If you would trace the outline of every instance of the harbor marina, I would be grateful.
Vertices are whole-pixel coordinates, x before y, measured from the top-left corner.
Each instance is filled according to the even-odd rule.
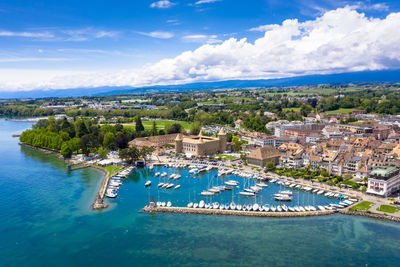
[[[166,207],[168,202],[170,207],[180,207],[205,210],[226,210],[246,212],[287,213],[291,212],[298,213],[304,212],[335,211],[353,204],[349,197],[336,192],[325,192],[321,189],[294,183],[290,183],[260,175],[245,173],[231,169],[214,169],[196,165],[175,165],[171,164],[136,169],[131,175],[142,184],[147,193],[149,202],[154,197],[156,207]],[[111,193],[109,201],[113,201]]]

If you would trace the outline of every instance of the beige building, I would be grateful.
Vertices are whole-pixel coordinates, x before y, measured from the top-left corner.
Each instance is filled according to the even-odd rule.
[[[265,167],[267,162],[273,162],[277,165],[279,161],[281,154],[279,151],[272,146],[265,146],[260,148],[259,148],[250,153],[247,157],[247,160],[248,164],[263,167]]]
[[[203,136],[201,132],[198,136],[183,136],[182,134],[178,134],[175,140],[175,152],[178,153],[185,153],[183,154],[198,156],[213,155],[217,153],[224,153],[227,149],[227,144],[226,133],[222,127],[219,133],[218,132],[218,137],[213,137]]]

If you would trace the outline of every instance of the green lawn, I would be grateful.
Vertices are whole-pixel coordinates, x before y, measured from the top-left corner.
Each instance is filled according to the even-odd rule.
[[[181,124],[182,126],[185,130],[189,130],[191,126],[191,123],[186,122],[182,121],[164,120],[156,120],[157,129],[159,130],[161,129],[165,129],[166,124],[167,125],[171,125],[175,123]],[[148,130],[152,129],[153,121],[142,121],[143,125],[146,130]],[[128,124],[124,124],[124,127],[131,128],[135,127],[135,123],[132,123]]]
[[[331,114],[347,113],[349,113],[353,111],[357,109],[355,108],[339,108],[341,109],[331,111],[327,111],[324,113]]]
[[[389,213],[395,213],[397,210],[397,208],[393,206],[386,205],[382,205],[378,208],[377,209],[377,210],[382,212]]]
[[[223,155],[217,155],[216,158],[230,160],[235,159],[237,158],[231,155],[227,155],[221,154]]]
[[[124,166],[119,166],[111,165],[103,167],[101,166],[95,165],[98,167],[99,167],[108,171],[110,175],[113,175],[119,172],[123,167]]]
[[[364,201],[362,202],[361,202],[354,206],[350,208],[350,210],[355,211],[359,210],[362,211],[366,211],[370,209],[372,207],[373,203],[368,201]]]

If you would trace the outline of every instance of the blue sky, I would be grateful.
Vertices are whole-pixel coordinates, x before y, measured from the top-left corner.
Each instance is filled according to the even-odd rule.
[[[339,41],[351,37],[353,32],[377,30],[376,36],[389,36],[395,28],[388,29],[385,25],[394,26],[398,21],[397,16],[389,20],[388,16],[400,12],[400,1],[337,1],[333,0],[315,1],[244,0],[154,1],[101,1],[1,0],[0,5],[0,90],[18,90],[42,88],[69,88],[85,86],[92,87],[107,85],[125,85],[138,86],[156,84],[173,84],[197,81],[207,81],[242,78],[271,78],[318,73],[330,73],[360,70],[389,69],[399,67],[399,56],[395,49],[396,39],[384,44],[372,37],[363,41],[369,48],[359,52],[359,57],[338,63],[336,58],[347,58],[352,55],[333,55],[329,47],[337,51]],[[291,31],[294,27],[301,31],[313,31],[314,44],[321,40],[321,44],[313,50],[305,49],[308,37]],[[300,62],[295,67],[277,66],[284,60],[281,55],[289,54]],[[332,18],[338,30],[326,35],[316,35]],[[327,54],[326,64],[316,64],[311,57],[317,53]],[[340,22],[348,20],[349,25],[356,25],[351,31],[341,28]],[[369,49],[378,46],[382,49],[394,49],[389,54]],[[338,36],[332,43],[322,43],[332,35]],[[352,39],[352,46],[362,47],[363,39],[359,43]],[[292,43],[297,38],[302,39],[302,43]],[[279,39],[287,33],[291,36],[286,39]],[[263,61],[276,63],[264,66]],[[362,61],[366,57],[370,57],[370,61]],[[287,50],[278,51],[284,47],[291,49]],[[377,19],[378,23],[369,23]],[[383,27],[388,30],[380,32]],[[293,26],[290,22],[296,21]]]

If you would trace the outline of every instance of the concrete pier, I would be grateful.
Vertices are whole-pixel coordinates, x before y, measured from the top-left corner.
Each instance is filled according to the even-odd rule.
[[[229,210],[211,209],[197,208],[175,207],[156,207],[146,206],[140,211],[151,213],[167,213],[190,214],[212,215],[235,216],[239,216],[262,217],[279,217],[281,218],[298,217],[321,216],[326,215],[330,215],[338,212],[333,210],[319,211],[293,212],[270,212],[248,211]]]

